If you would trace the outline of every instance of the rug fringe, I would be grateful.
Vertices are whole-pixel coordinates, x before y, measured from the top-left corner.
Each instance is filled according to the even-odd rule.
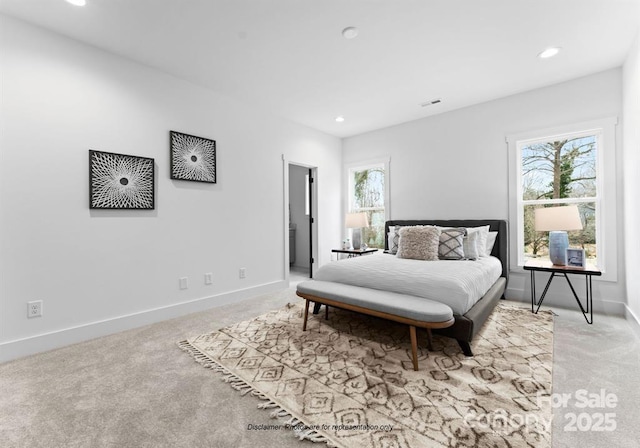
[[[280,406],[276,403],[271,401],[268,402],[259,404],[258,407],[260,409],[270,409],[275,408]]]
[[[314,430],[294,430],[295,435],[301,440],[308,440],[312,442],[319,443],[326,443],[328,447],[333,448],[337,448],[337,446],[323,435]]]
[[[286,424],[284,425],[288,425],[295,426],[303,422],[300,421],[300,420],[294,417],[292,417],[284,423]]]
[[[243,396],[249,393],[267,402],[258,404],[258,409],[275,409],[270,414],[270,418],[290,418],[283,424],[293,427],[300,425],[305,425],[305,423],[294,416],[287,410],[272,400],[268,396],[254,388],[249,384],[209,357],[194,346],[188,340],[178,342],[178,347],[189,354],[198,363],[204,367],[211,370],[222,374],[224,382],[229,383],[232,388],[238,391]],[[312,429],[301,429],[293,428],[294,435],[300,440],[307,440],[317,443],[325,443],[328,448],[338,448],[337,445],[325,436]]]
[[[280,407],[275,411],[271,412],[270,417],[273,418],[282,418],[287,417],[291,415],[287,410]]]

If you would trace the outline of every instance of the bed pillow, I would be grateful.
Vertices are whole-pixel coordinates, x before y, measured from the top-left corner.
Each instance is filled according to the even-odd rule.
[[[397,254],[399,242],[399,231],[401,227],[397,225],[390,229],[388,236],[388,247],[389,253],[393,254]]]
[[[466,234],[463,240],[463,244],[464,258],[470,260],[475,260],[480,258],[479,243],[479,232],[472,232]]]
[[[466,231],[464,228],[440,228],[441,232],[439,239],[439,243],[438,254],[440,259],[453,260],[457,260],[464,259],[465,257],[463,246],[463,242]]]
[[[439,241],[441,230],[433,226],[412,226],[410,227],[402,227],[399,231],[399,239],[398,250],[396,256],[399,258],[433,261],[438,260],[438,253]]]
[[[398,249],[399,239],[399,232],[400,226],[393,226],[390,229],[389,235],[390,233],[389,242],[389,252],[393,254],[396,254]]]
[[[491,232],[488,232],[487,241],[485,249],[485,256],[491,256],[491,253],[495,244],[498,232],[493,231],[489,231]]]
[[[485,254],[488,234],[490,226],[486,225],[487,226],[471,227],[467,228],[467,236],[473,233],[477,233],[477,252],[478,256],[474,258],[478,258],[486,255]]]

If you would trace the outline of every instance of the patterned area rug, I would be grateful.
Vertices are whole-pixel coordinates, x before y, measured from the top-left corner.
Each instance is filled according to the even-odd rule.
[[[179,342],[179,346],[205,367],[222,373],[225,381],[244,394],[251,393],[265,400],[259,407],[272,410],[272,416],[288,420],[272,425],[277,430],[281,423],[292,429],[296,436],[338,447],[547,447],[551,445],[551,426],[552,412],[549,400],[552,376],[553,324],[551,312],[532,314],[530,310],[500,303],[472,344],[475,357],[465,357],[454,340],[434,335],[434,351],[419,350],[419,371],[413,371],[408,326],[332,308],[328,320],[324,320],[324,311],[310,317],[307,331],[302,331],[302,304],[295,304],[187,341]],[[426,341],[426,335],[418,330],[419,343]]]

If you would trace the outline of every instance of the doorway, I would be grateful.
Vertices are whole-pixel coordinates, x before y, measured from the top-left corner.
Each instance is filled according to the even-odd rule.
[[[300,165],[290,163],[288,167],[289,173],[289,189],[288,193],[289,203],[289,274],[290,282],[302,281],[313,277],[314,259],[314,197],[315,185],[314,181],[315,169]]]

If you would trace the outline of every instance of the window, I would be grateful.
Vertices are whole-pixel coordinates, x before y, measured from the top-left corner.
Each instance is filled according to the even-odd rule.
[[[535,208],[574,205],[578,207],[583,229],[569,232],[569,247],[584,248],[588,263],[595,265],[605,272],[605,267],[613,268],[615,264],[615,184],[611,185],[615,175],[615,119],[584,123],[551,130],[539,131],[508,137],[511,175],[510,190],[510,221],[516,225],[517,242],[511,241],[516,253],[510,258],[520,267],[530,258],[548,259],[548,233],[534,230],[534,212]],[[615,275],[615,268],[609,278]]]
[[[384,227],[388,212],[388,161],[380,161],[349,167],[347,171],[348,179],[348,212],[367,212],[369,227],[362,229],[362,242],[372,248],[384,248]]]
[[[601,130],[594,130],[587,133],[548,137],[537,141],[524,141],[518,143],[521,173],[521,196],[518,213],[523,223],[523,239],[521,249],[523,259],[548,257],[548,233],[534,230],[534,212],[535,208],[568,205],[577,205],[584,229],[569,232],[569,246],[584,249],[587,261],[597,266],[597,232],[599,217],[599,199],[597,185],[598,172],[597,165],[597,153],[602,134]]]

